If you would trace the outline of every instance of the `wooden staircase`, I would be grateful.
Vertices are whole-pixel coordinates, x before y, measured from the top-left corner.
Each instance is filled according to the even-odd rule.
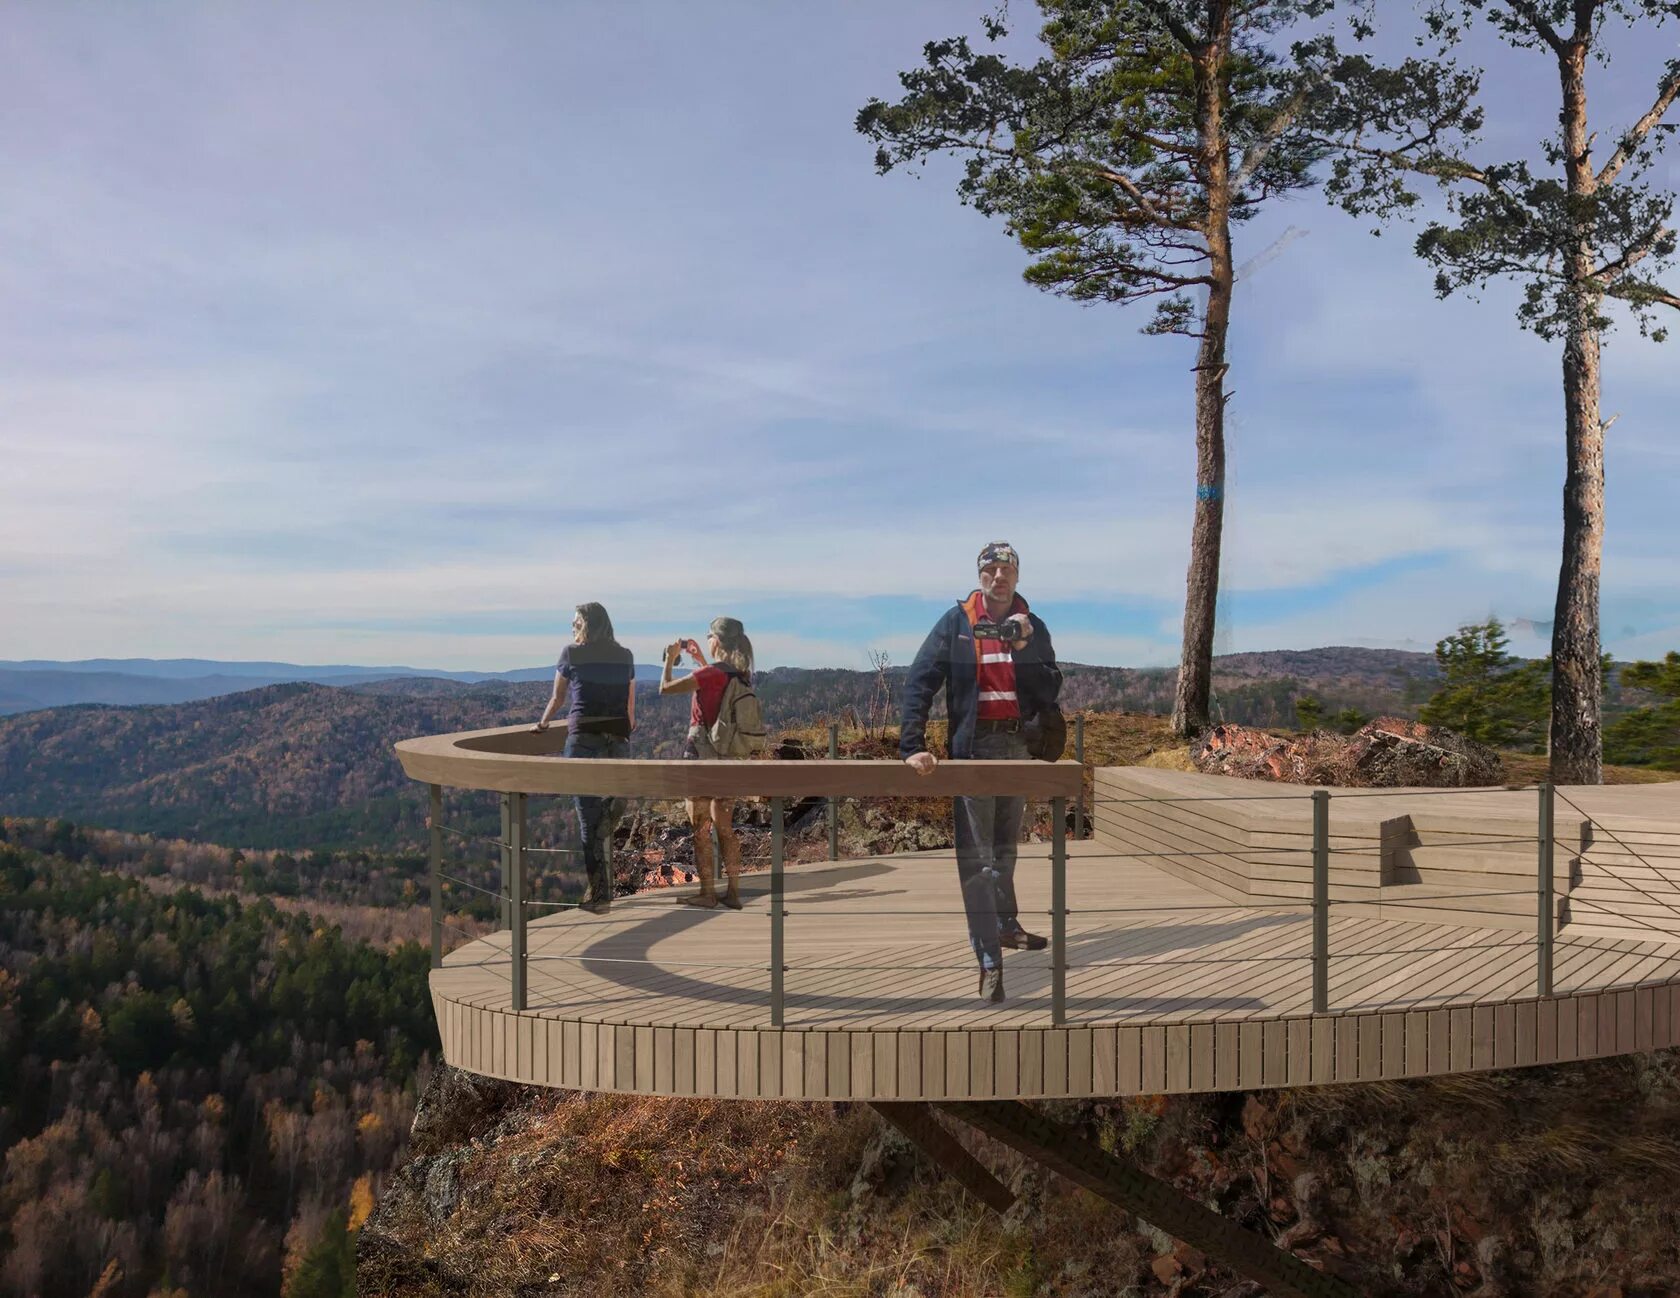
[[[1537,926],[1538,799],[1534,790],[1332,790],[1330,829],[1330,894],[1335,914],[1534,932]],[[1150,768],[1112,767],[1095,771],[1094,838],[1116,854],[1116,866],[1145,861],[1237,904],[1270,905],[1311,898],[1311,788]],[[1559,789],[1554,805],[1553,916],[1562,934],[1680,943],[1680,783],[1673,784]]]
[[[1602,825],[1590,823],[1588,844],[1576,863],[1577,877],[1563,916],[1570,933],[1680,943],[1680,830],[1661,832],[1618,825]]]

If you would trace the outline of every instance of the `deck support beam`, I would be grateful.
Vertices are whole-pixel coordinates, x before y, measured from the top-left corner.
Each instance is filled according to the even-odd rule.
[[[1075,802],[1074,835],[1075,839],[1083,839],[1085,835],[1085,806],[1083,782],[1084,778],[1085,748],[1084,737],[1085,719],[1082,713],[1075,717],[1074,744],[1075,760],[1080,764],[1081,786]]]
[[[785,948],[784,798],[772,797],[770,801],[771,833],[770,911],[771,925],[770,954],[770,1009],[772,1026],[779,1028],[785,1024],[784,994]]]
[[[1066,1023],[1066,992],[1067,946],[1066,940],[1067,894],[1066,801],[1059,797],[1052,799],[1052,846],[1051,857],[1052,879],[1052,952],[1052,1023],[1059,1026]]]
[[[442,847],[443,833],[442,822],[443,808],[442,787],[434,783],[429,785],[429,833],[428,856],[430,883],[431,929],[431,968],[436,969],[442,966],[443,946]]]
[[[496,931],[506,931],[510,926],[510,914],[508,902],[511,869],[510,848],[512,837],[512,793],[502,793],[499,798],[500,814],[500,831],[498,841],[498,898],[496,914]]]
[[[1319,789],[1312,794],[1313,833],[1312,838],[1312,953],[1311,960],[1313,1013],[1322,1014],[1328,1012],[1329,938],[1329,790]]]
[[[1553,995],[1554,874],[1554,806],[1553,785],[1545,781],[1539,787],[1538,838],[1537,995],[1545,997]]]
[[[930,1105],[924,1102],[873,1101],[871,1107],[934,1163],[958,1181],[968,1192],[999,1213],[1005,1212],[1015,1201],[1015,1196],[977,1159],[956,1138],[938,1119]]]
[[[1264,1286],[1270,1298],[1359,1298],[1355,1288],[1323,1272],[1186,1196],[1168,1184],[1079,1137],[1069,1126],[1049,1120],[1026,1103],[1001,1101],[945,1102],[936,1106],[1089,1191],[1117,1205]]]
[[[828,859],[835,862],[839,859],[838,842],[838,800],[830,795],[827,799]],[[838,760],[838,723],[830,723],[828,730],[828,760]]]
[[[506,814],[509,831],[507,842],[508,882],[507,905],[510,933],[511,1009],[521,1012],[527,1010],[527,898],[525,848],[527,794],[517,793],[505,796],[510,801]]]

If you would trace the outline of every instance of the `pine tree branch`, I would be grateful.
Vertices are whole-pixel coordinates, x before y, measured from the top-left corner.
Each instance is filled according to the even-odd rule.
[[[1173,37],[1187,52],[1194,53],[1199,46],[1205,43],[1197,38],[1172,12],[1170,6],[1157,0],[1143,0],[1143,6],[1152,12]]]
[[[1144,296],[1198,286],[1214,286],[1214,279],[1210,276],[1175,276],[1159,270],[1132,268],[1132,273],[1138,277],[1159,282],[1158,286],[1128,290],[1126,296]],[[1112,274],[1111,268],[1099,268],[1073,277],[1073,282],[1080,283]]]
[[[1509,0],[1513,10],[1527,20],[1528,24],[1546,43],[1560,59],[1566,58],[1568,53],[1567,45],[1531,0]],[[1577,27],[1580,23],[1579,7],[1577,7]]]
[[[1660,122],[1680,94],[1680,61],[1671,66],[1665,79],[1660,83],[1655,103],[1622,138],[1616,150],[1596,177],[1597,186],[1602,187],[1611,183],[1655,125]]]
[[[1118,123],[1114,127],[1127,138],[1146,145],[1159,151],[1181,157],[1193,159],[1200,157],[1200,149],[1192,145],[1185,145],[1159,138],[1137,129]]]
[[[1642,303],[1665,305],[1680,311],[1680,296],[1661,290],[1638,293],[1638,300]],[[1628,290],[1606,289],[1606,295],[1620,299],[1629,299],[1633,296]]]
[[[1131,178],[1123,173],[1098,166],[1089,167],[1089,173],[1118,187],[1130,197],[1139,210],[1157,227],[1199,233],[1203,232],[1200,224],[1175,218],[1167,211],[1160,210]]]
[[[1480,184],[1495,193],[1503,193],[1497,182],[1488,172],[1460,159],[1446,157],[1430,160],[1417,159],[1404,151],[1404,147],[1389,149],[1315,136],[1316,142],[1331,148],[1385,162],[1400,169],[1428,176],[1442,181],[1465,180]],[[1422,143],[1420,139],[1410,143]]]
[[[1632,245],[1619,257],[1592,272],[1592,277],[1605,282],[1627,271],[1654,251],[1657,244],[1663,237],[1672,233],[1666,227],[1658,226]]]

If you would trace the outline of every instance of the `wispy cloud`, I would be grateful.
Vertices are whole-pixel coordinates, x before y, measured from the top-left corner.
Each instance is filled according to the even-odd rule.
[[[549,660],[573,602],[603,598],[649,657],[671,632],[730,608],[750,618],[762,661],[862,665],[872,647],[906,660],[940,606],[968,589],[979,543],[1006,535],[1024,552],[1023,585],[1071,658],[1135,663],[1175,661],[1194,481],[1189,346],[1138,335],[1142,314],[1072,307],[1020,284],[1021,257],[999,228],[953,201],[949,168],[877,179],[850,116],[932,37],[972,28],[972,6],[947,3],[820,14],[741,3],[644,13],[589,5],[365,6],[333,12],[235,8],[99,14],[41,5],[14,13],[0,69],[0,164],[6,168],[0,331],[0,657],[201,654],[497,668]],[[1241,232],[1248,258],[1292,224],[1305,232],[1241,286],[1234,336],[1222,647],[1431,642],[1479,610],[1548,617],[1558,557],[1561,441],[1556,352],[1515,330],[1508,296],[1437,303],[1404,235],[1379,240],[1315,200],[1300,200]],[[1649,653],[1676,624],[1669,426],[1677,374],[1668,352],[1623,330],[1606,353],[1610,515],[1604,582],[1606,643]]]

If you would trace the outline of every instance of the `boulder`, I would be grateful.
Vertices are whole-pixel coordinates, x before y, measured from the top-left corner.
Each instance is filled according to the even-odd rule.
[[[1192,757],[1196,769],[1203,772],[1252,779],[1341,787],[1474,787],[1502,783],[1504,774],[1497,752],[1451,731],[1400,718],[1385,717],[1372,721],[1350,737],[1323,731],[1289,739],[1239,725],[1219,725],[1207,734]]]
[[[513,1106],[528,1095],[529,1088],[440,1064],[417,1102],[411,1133],[411,1151],[418,1158],[463,1144],[488,1130]]]
[[[1365,787],[1425,786],[1430,787],[1474,787],[1502,783],[1504,773],[1498,753],[1489,747],[1441,727],[1432,727],[1396,718],[1378,718],[1353,735],[1348,751]]]

